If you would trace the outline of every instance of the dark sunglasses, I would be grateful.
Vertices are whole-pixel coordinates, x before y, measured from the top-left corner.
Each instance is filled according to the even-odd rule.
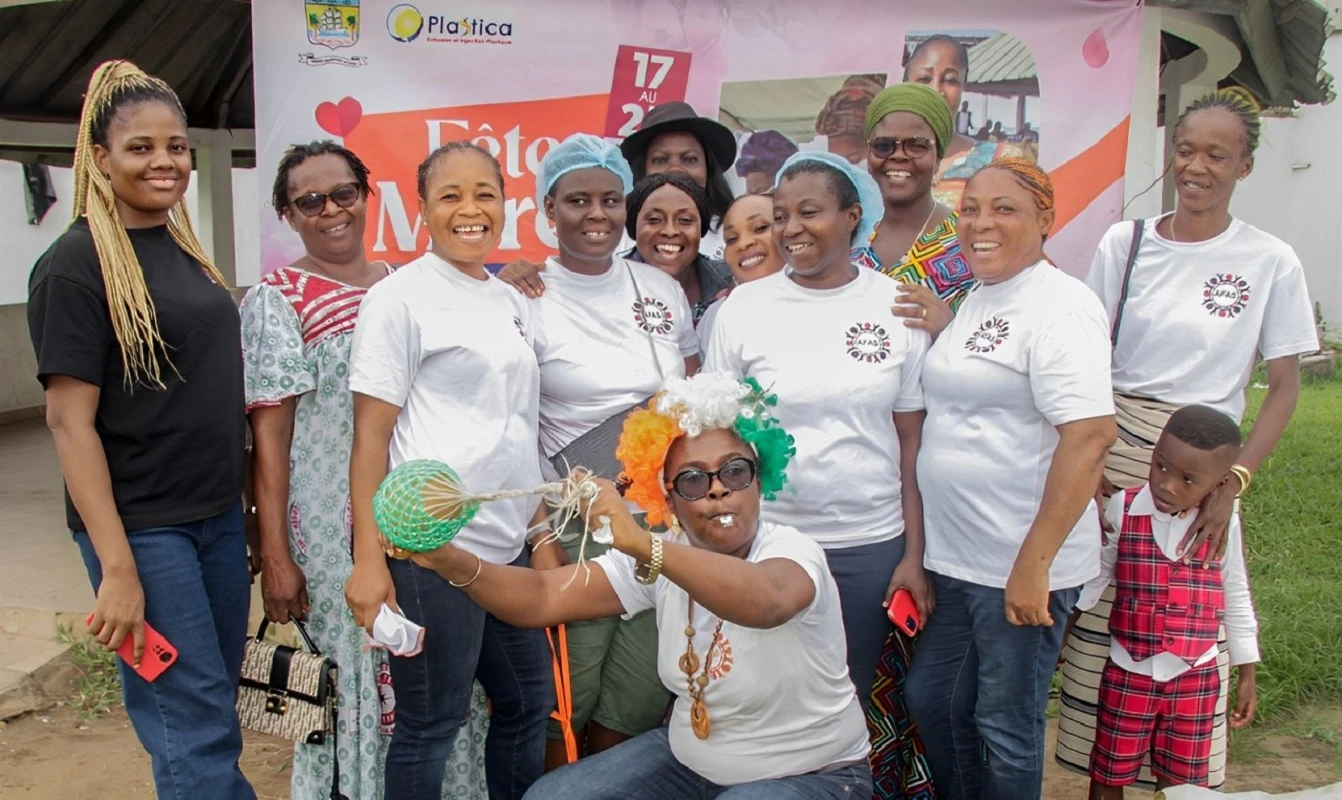
[[[757,466],[754,461],[744,457],[737,457],[729,460],[718,471],[707,471],[695,468],[683,470],[666,486],[687,501],[696,501],[705,497],[710,491],[714,478],[718,479],[728,491],[741,491],[750,486],[755,479]]]
[[[324,209],[328,198],[334,202],[339,208],[347,209],[354,205],[362,196],[362,189],[356,184],[346,184],[338,187],[329,193],[311,193],[302,195],[290,201],[294,208],[306,216],[311,217],[319,215]]]
[[[897,138],[893,137],[877,137],[868,142],[870,152],[879,159],[889,159],[902,146],[907,158],[917,158],[926,154],[933,149],[935,143],[924,137]]]

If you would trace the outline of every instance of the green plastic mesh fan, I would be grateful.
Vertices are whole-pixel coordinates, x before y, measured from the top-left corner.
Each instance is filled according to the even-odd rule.
[[[458,475],[447,464],[433,460],[414,460],[402,464],[389,472],[379,487],[373,499],[373,512],[376,523],[387,543],[407,553],[420,553],[434,550],[450,542],[478,511],[479,501],[467,497]]]

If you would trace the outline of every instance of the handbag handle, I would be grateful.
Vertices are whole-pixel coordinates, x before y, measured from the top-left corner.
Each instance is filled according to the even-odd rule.
[[[316,645],[306,630],[302,622],[296,619],[291,619],[291,621],[299,633],[308,650],[317,655],[323,655],[322,652]],[[255,635],[255,640],[262,641],[270,623],[268,619],[263,618]]]
[[[1121,323],[1124,309],[1128,297],[1131,279],[1144,231],[1144,219],[1133,220],[1133,233],[1127,258],[1119,297],[1111,330],[1111,348],[1116,348]]]

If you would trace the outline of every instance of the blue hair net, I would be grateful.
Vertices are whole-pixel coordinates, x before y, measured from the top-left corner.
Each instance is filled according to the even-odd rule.
[[[795,153],[786,160],[780,170],[774,186],[775,191],[791,169],[804,162],[818,162],[838,172],[855,187],[862,211],[860,221],[852,241],[855,246],[864,244],[868,241],[884,214],[884,200],[878,184],[866,169],[854,165],[842,156],[825,151],[805,151]]]
[[[613,173],[620,179],[623,191],[626,195],[633,189],[633,174],[619,147],[600,137],[583,133],[576,133],[550,149],[540,163],[536,176],[537,208],[544,208],[544,198],[548,196],[556,182],[564,175],[575,170],[596,167],[605,169]]]

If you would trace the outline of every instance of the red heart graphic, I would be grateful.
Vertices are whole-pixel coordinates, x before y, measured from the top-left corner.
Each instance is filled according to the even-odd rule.
[[[352,97],[345,97],[337,104],[329,102],[323,102],[317,106],[314,116],[319,126],[325,131],[337,137],[343,138],[353,131],[362,118],[362,108],[360,103]]]
[[[1083,58],[1090,67],[1099,69],[1107,63],[1109,56],[1109,50],[1107,46],[1107,42],[1102,29],[1096,29],[1085,39],[1082,49]]]

